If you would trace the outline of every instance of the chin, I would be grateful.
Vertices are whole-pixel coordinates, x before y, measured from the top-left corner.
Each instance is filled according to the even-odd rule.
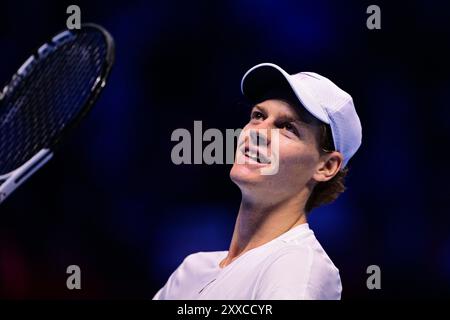
[[[253,166],[248,164],[239,164],[235,163],[232,168],[230,172],[230,177],[233,182],[239,186],[243,185],[254,184],[264,183],[269,176],[262,175],[260,171],[260,167]]]

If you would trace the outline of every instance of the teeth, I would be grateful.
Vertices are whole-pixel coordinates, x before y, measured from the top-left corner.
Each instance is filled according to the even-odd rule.
[[[247,151],[247,155],[249,155],[251,157],[258,158],[258,157],[257,153],[249,151],[248,153]]]
[[[253,160],[259,163],[269,163],[269,161],[265,160],[265,158],[261,156],[257,156],[259,155],[255,152],[251,151],[248,151],[244,154]]]
[[[252,159],[258,162],[260,162],[259,158],[254,154],[248,153],[246,153],[247,156]]]
[[[242,153],[246,156],[252,160],[256,162],[261,163],[269,164],[270,162],[271,161],[262,154],[257,152],[258,151],[254,149],[250,149],[246,147],[243,147],[241,150]]]
[[[252,153],[251,153],[248,151],[247,151],[243,153],[248,157],[253,158],[253,159],[257,157]]]

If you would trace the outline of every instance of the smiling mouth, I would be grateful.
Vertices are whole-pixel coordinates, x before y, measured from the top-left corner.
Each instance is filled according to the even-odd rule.
[[[260,164],[270,164],[271,162],[269,158],[263,154],[257,149],[246,147],[244,147],[240,150],[244,156]]]

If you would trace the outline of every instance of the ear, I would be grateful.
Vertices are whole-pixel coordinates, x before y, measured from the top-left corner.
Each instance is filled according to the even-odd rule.
[[[343,163],[343,157],[341,153],[337,151],[335,151],[322,155],[315,173],[314,172],[313,178],[318,182],[323,182],[328,181],[334,177],[340,170]]]

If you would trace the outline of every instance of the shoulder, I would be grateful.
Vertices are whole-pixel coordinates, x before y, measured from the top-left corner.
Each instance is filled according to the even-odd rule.
[[[172,273],[163,287],[156,294],[153,299],[179,299],[187,296],[193,287],[198,286],[198,282],[203,283],[210,272],[214,271],[215,261],[217,261],[216,257],[223,253],[220,251],[215,252],[198,252],[187,255]]]
[[[339,299],[342,289],[339,271],[325,252],[320,245],[296,244],[288,244],[269,257],[268,262],[260,280],[260,292],[265,292],[266,295],[274,295],[276,299]]]
[[[207,267],[205,268],[214,267],[218,262],[221,257],[225,257],[227,251],[202,251],[198,252],[192,253],[186,256],[180,265],[181,266],[189,267],[194,266],[192,267],[200,266]]]
[[[214,259],[218,256],[222,255],[227,252],[223,251],[201,251],[199,252],[191,253],[184,258],[183,263],[185,262],[189,262],[197,260],[203,260],[208,259],[206,260]]]
[[[306,245],[291,244],[285,246],[270,256],[267,266],[267,271],[284,271],[291,275],[306,277],[314,276],[316,275],[321,276],[330,275],[339,276],[339,271],[324,250],[320,247],[314,247]]]

